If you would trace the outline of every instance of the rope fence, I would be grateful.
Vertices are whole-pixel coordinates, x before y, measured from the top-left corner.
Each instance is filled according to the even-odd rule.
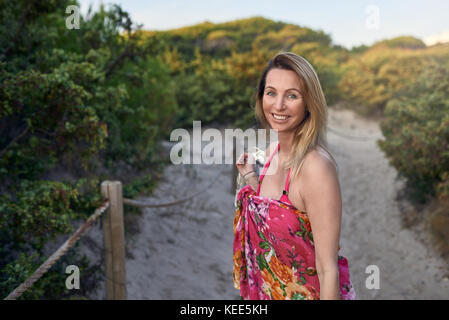
[[[147,204],[134,199],[123,198],[122,193],[121,182],[117,181],[104,181],[101,185],[101,191],[103,199],[103,203],[76,231],[67,241],[62,245],[40,266],[35,270],[33,274],[11,292],[4,300],[16,300],[51,268],[69,250],[105,211],[109,209],[110,213],[103,217],[103,224],[105,251],[106,271],[103,277],[106,283],[107,299],[126,299],[126,284],[124,254],[123,204],[129,205],[141,208],[152,208],[172,206],[185,202],[209,190],[212,185],[217,182],[217,178],[222,174],[221,170],[217,175],[213,177],[210,183],[199,191],[185,198],[168,203],[156,204]]]
[[[211,181],[207,186],[203,188],[199,191],[185,198],[171,202],[159,204],[149,204],[136,200],[125,198],[123,198],[123,203],[129,205],[141,208],[155,208],[171,206],[179,204],[187,201],[194,198],[195,197],[210,190],[210,187],[218,181],[218,179],[217,179],[222,173],[220,170],[211,180]]]
[[[87,219],[85,223],[81,225],[73,235],[58,249],[29,277],[6,297],[5,300],[15,300],[18,298],[39,279],[76,243],[85,232],[88,229],[92,226],[94,222],[109,206],[109,202],[106,202],[100,207],[96,209],[94,213]]]
[[[379,137],[371,136],[356,136],[347,134],[340,131],[329,126],[327,127],[328,131],[329,131],[346,139],[364,141],[373,140]]]

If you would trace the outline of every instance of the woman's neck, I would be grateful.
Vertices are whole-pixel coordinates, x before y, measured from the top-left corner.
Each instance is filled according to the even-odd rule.
[[[280,148],[278,152],[278,158],[281,164],[289,156],[292,150],[292,149],[294,134],[293,132],[281,132],[279,133],[278,134],[278,139],[280,146]]]

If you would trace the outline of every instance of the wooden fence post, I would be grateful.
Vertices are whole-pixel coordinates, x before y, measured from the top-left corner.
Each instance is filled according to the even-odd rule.
[[[125,242],[124,231],[123,206],[122,185],[120,181],[103,181],[101,185],[101,192],[103,200],[109,199],[110,205],[106,211],[102,218],[103,226],[103,232],[105,253],[106,297],[107,300],[127,300],[126,283],[125,256]]]

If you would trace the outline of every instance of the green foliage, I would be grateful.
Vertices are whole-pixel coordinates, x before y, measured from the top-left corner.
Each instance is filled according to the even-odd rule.
[[[50,181],[35,181],[23,180],[17,187],[14,197],[6,195],[1,195],[0,208],[0,262],[0,296],[5,296],[35,271],[39,265],[45,261],[44,246],[50,241],[56,240],[58,236],[66,237],[74,231],[72,222],[79,219],[85,220],[101,203],[100,195],[97,191],[99,187],[99,180],[93,180],[81,179],[75,183],[66,183]],[[23,295],[23,299],[59,299],[72,295],[65,288],[65,272],[64,265],[75,264],[79,267],[83,286],[82,291],[76,294],[86,294],[90,288],[95,287],[95,281],[98,277],[97,266],[91,266],[86,259],[78,254],[75,247],[68,251],[46,275],[35,283],[31,290],[27,290]]]
[[[409,86],[395,98],[388,102],[385,112],[385,119],[381,124],[381,129],[386,139],[378,142],[379,146],[390,159],[391,164],[397,169],[400,175],[406,177],[409,185],[414,192],[413,196],[423,201],[429,196],[437,196],[443,198],[449,198],[449,65],[449,64],[435,63],[424,70],[415,83]]]
[[[384,45],[390,48],[414,49],[421,49],[426,47],[425,43],[420,39],[410,36],[401,36],[395,38],[384,40],[376,43],[372,46],[380,46]]]
[[[49,272],[45,274],[20,296],[18,300],[41,299],[44,297],[51,300],[58,299],[71,299],[75,297],[85,299],[85,296],[100,278],[101,274],[97,265],[90,265],[86,257],[81,257],[72,249],[50,268]],[[0,298],[4,298],[26,279],[44,262],[46,257],[39,258],[36,254],[28,255],[21,253],[16,259],[8,264],[0,270]],[[68,275],[65,273],[65,269],[68,265],[72,265],[75,260],[80,272],[80,289],[77,289],[75,294],[70,290],[66,288],[65,282]]]
[[[155,168],[151,173],[148,173],[133,179],[130,183],[125,184],[123,187],[123,197],[132,199],[145,194],[150,190],[155,188],[157,183],[161,177],[162,170],[165,164],[162,162],[158,162],[154,164]],[[131,207],[127,210],[132,209]]]
[[[216,24],[207,22],[186,27],[165,31],[159,31],[145,32],[150,36],[156,35],[163,39],[171,48],[176,47],[181,55],[182,55],[189,61],[195,58],[195,50],[199,47],[201,54],[213,55],[214,58],[222,59],[230,55],[233,50],[237,50],[240,52],[247,52],[252,50],[254,39],[259,36],[267,33],[279,31],[287,25],[286,23],[273,21],[262,17],[251,17],[253,18],[242,19]]]
[[[174,92],[175,88],[167,68],[159,58],[150,56],[135,62],[128,62],[124,64],[123,70],[119,71],[111,78],[111,82],[119,84],[124,83],[124,90],[129,94],[126,104],[116,111],[107,115],[110,147],[104,155],[108,160],[108,166],[112,166],[117,160],[126,159],[126,163],[137,170],[142,170],[155,162],[159,139],[166,136],[168,130],[175,122],[173,115],[177,113],[178,107]]]
[[[213,68],[201,57],[201,65],[191,66],[196,70],[192,73],[183,73],[177,76],[179,80],[176,90],[176,95],[180,105],[180,111],[176,116],[177,125],[181,126],[192,127],[192,120],[201,120],[203,124],[207,124],[219,118],[221,113],[228,105],[232,104],[234,98],[231,94],[232,90],[231,84],[232,78],[219,67]]]
[[[417,77],[436,56],[426,49],[414,50],[395,48],[390,48],[384,45],[377,45],[370,48],[357,56],[353,56],[343,67],[342,77],[339,86],[342,98],[356,106],[356,111],[365,114],[382,114],[384,110],[386,103],[404,88],[414,82]]]
[[[163,44],[160,38],[144,36],[126,13],[117,5],[103,7],[86,17],[81,17],[80,29],[68,30],[65,23],[65,8],[77,1],[0,1],[0,15],[2,22],[0,29],[0,179],[3,183],[0,187],[0,277],[9,290],[41,263],[44,246],[59,235],[67,236],[73,231],[72,222],[88,217],[100,203],[99,185],[102,178],[112,179],[121,165],[137,171],[145,168],[162,169],[151,164],[159,159],[156,155],[157,143],[174,121],[173,114],[177,107],[169,68],[158,57]],[[55,281],[42,278],[36,286],[30,298],[64,297]],[[73,182],[51,181],[52,171],[57,169],[73,177]],[[131,185],[136,192],[155,187],[153,182],[140,180]],[[83,259],[75,253],[71,264],[81,265]],[[65,277],[64,273],[50,273],[47,279]],[[26,253],[26,259],[18,257],[19,253]],[[2,286],[2,295],[9,293]],[[155,176],[146,174],[147,180]],[[36,253],[40,258],[31,258]]]
[[[30,160],[35,159],[35,165],[30,164],[29,168],[38,168],[47,169],[46,163],[54,163],[61,154],[70,153],[74,158],[80,154],[80,159],[86,168],[86,161],[94,154],[105,147],[106,129],[106,124],[100,120],[99,113],[105,109],[115,105],[120,101],[121,90],[101,89],[94,91],[94,85],[99,82],[100,75],[92,64],[86,62],[80,63],[63,63],[49,73],[41,73],[33,69],[21,72],[16,75],[2,72],[3,89],[0,94],[3,98],[4,125],[5,133],[1,139],[3,145],[15,138],[15,133],[19,129],[29,132],[28,136],[22,138],[23,143],[16,143],[12,145],[0,162],[9,177],[24,178],[29,177],[27,172],[22,172],[19,165],[21,158],[20,154],[21,149]],[[103,107],[99,102],[99,98],[111,103]],[[92,87],[82,86],[82,82],[91,83]],[[36,158],[36,155],[44,155],[44,158]],[[39,173],[38,169],[32,173]]]
[[[247,127],[255,124],[253,107],[257,81],[269,57],[266,53],[254,49],[253,51],[246,53],[240,53],[233,51],[230,56],[225,59],[214,59],[210,56],[201,54],[197,49],[194,59],[186,63],[184,68],[173,75],[177,84],[176,91],[176,96],[179,106],[179,112],[176,117],[176,127],[184,127],[191,128],[193,120],[201,120],[203,124],[219,123],[223,125],[235,123],[236,126]]]
[[[256,47],[261,50],[278,51],[282,50],[289,51],[296,45],[303,43],[308,43],[315,44],[318,46],[327,47],[330,45],[331,41],[330,37],[321,31],[318,32],[308,28],[302,28],[296,25],[287,24],[280,30],[259,34],[255,39],[253,43]]]
[[[103,149],[110,165],[118,159],[126,159],[130,165],[143,167],[147,165],[158,138],[163,135],[162,130],[171,124],[171,114],[177,109],[167,68],[154,57],[159,49],[158,39],[152,38],[142,40],[138,33],[134,33],[128,16],[116,5],[109,11],[101,10],[89,19],[81,22],[82,28],[68,35],[63,14],[53,25],[52,34],[58,34],[58,48],[37,47],[30,54],[36,61],[18,69],[8,58],[14,58],[15,48],[3,52],[9,63],[0,63],[0,94],[2,105],[0,110],[1,132],[0,144],[7,147],[1,151],[5,156],[1,160],[2,173],[11,179],[34,178],[49,169],[64,155],[73,162],[80,162],[85,170],[89,170],[89,160]],[[26,161],[27,172],[20,171],[22,160]],[[25,23],[24,34],[29,29]],[[136,141],[135,136],[143,137]],[[20,63],[26,60],[21,57]]]
[[[355,54],[360,54],[364,52],[369,49],[369,46],[364,45],[360,45],[358,46],[354,46],[351,48],[350,53]]]
[[[82,179],[73,185],[65,183],[50,181],[35,181],[21,180],[13,200],[11,196],[3,195],[0,204],[0,210],[2,214],[0,218],[0,225],[7,235],[13,246],[14,250],[24,250],[30,247],[41,253],[44,244],[49,240],[54,240],[57,235],[66,234],[74,231],[70,220],[86,218],[86,212],[92,211],[101,204],[99,195],[94,199],[89,199],[89,204],[87,199],[82,197],[80,192],[81,188],[88,186],[86,179]],[[8,241],[1,239],[5,244]]]

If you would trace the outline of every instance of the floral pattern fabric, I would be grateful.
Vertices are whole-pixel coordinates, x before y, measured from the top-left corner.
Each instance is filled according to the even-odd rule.
[[[234,234],[233,257],[233,275],[234,287],[240,290],[241,297],[246,300],[314,300],[320,298],[320,286],[315,264],[315,255],[313,235],[307,213],[297,210],[291,203],[258,196],[252,187],[248,185],[239,190],[233,225]],[[348,263],[347,259],[339,254],[338,259],[340,290],[341,297],[345,300],[355,300],[355,292],[350,279]]]

